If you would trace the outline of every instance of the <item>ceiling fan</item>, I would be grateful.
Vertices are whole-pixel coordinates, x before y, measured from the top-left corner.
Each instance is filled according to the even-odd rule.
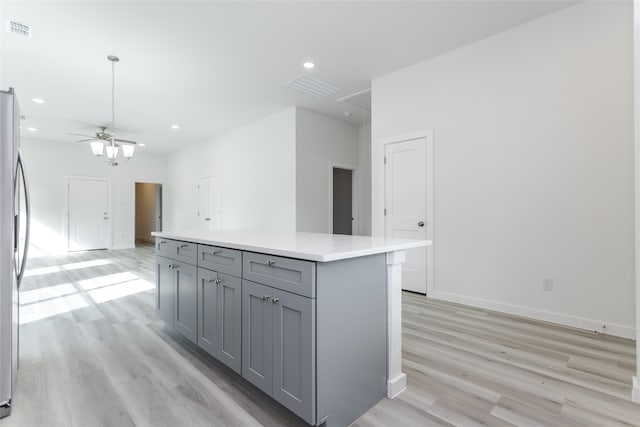
[[[84,134],[72,133],[68,135],[85,137],[88,139],[79,140],[75,142],[103,141],[111,141],[114,132],[107,132],[107,126],[99,126],[100,131],[96,132],[93,136]],[[116,143],[133,144],[137,145],[137,142],[130,140],[123,139],[117,138],[113,138]]]
[[[102,156],[104,150],[106,153],[106,161],[112,166],[118,166],[117,157],[120,146],[124,157],[127,160],[132,159],[135,146],[139,144],[135,141],[115,137],[115,131],[108,131],[106,126],[99,126],[99,130],[94,135],[90,135],[71,133],[68,135],[79,136],[86,138],[75,142],[90,142],[92,153],[96,156]],[[119,61],[119,57],[112,55],[106,57],[112,64],[112,117],[111,128],[115,129],[115,63]]]

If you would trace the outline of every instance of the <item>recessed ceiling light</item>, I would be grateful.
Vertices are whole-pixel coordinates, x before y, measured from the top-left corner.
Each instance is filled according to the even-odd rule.
[[[143,147],[147,146],[146,145],[145,143],[139,143],[138,146]]]
[[[32,101],[37,104],[41,104],[45,103],[45,100],[41,98],[32,98]]]
[[[27,130],[33,132],[39,131],[38,130],[38,129],[34,127],[27,127]]]
[[[180,126],[176,124],[172,124],[174,125],[171,125],[171,129],[178,130],[176,129],[180,129]]]
[[[307,69],[313,69],[315,67],[315,63],[310,61],[308,61],[303,63],[303,67]]]

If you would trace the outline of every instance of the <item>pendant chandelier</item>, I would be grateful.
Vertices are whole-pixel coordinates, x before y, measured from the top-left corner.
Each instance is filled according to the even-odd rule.
[[[112,110],[111,131],[107,131],[107,127],[100,127],[100,132],[96,132],[96,138],[91,141],[90,144],[93,155],[98,156],[102,156],[104,151],[106,155],[105,160],[110,166],[118,166],[118,156],[120,148],[122,148],[122,155],[127,161],[133,157],[135,147],[137,143],[133,141],[121,139],[115,137],[115,65],[119,60],[118,56],[110,55],[106,58],[111,62],[112,68]]]

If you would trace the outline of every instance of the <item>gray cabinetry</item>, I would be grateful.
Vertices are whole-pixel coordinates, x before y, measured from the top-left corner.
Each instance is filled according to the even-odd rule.
[[[214,271],[198,268],[198,333],[197,344],[206,351],[238,373],[241,373],[241,300],[242,296],[241,289],[241,279]]]
[[[163,320],[166,324],[195,343],[197,342],[197,271],[196,266],[182,260],[186,259],[195,263],[197,251],[197,245],[190,243],[186,244],[182,242],[165,239],[156,239],[156,248],[157,252],[156,263],[156,309],[158,317]],[[193,258],[189,254],[189,250],[193,250]],[[179,252],[181,248],[186,251],[181,254]]]
[[[156,259],[156,310],[157,316],[169,326],[173,327],[174,293],[174,285],[172,265],[173,265],[173,261],[165,257],[157,256]]]
[[[242,271],[242,252],[237,250],[230,249],[205,245],[198,245],[198,266],[211,270],[227,274],[238,277],[241,277]]]
[[[315,300],[268,286],[243,280],[243,377],[271,396],[310,424],[315,424]]]
[[[316,377],[315,348],[315,318],[316,300],[297,295],[284,291],[274,290],[272,298],[273,320],[273,397],[279,402],[309,423],[315,422],[315,381]]]
[[[386,261],[384,253],[328,262],[316,262],[168,239],[158,238],[156,244],[157,315],[169,326],[189,339],[312,426],[339,427],[349,425],[386,395],[387,379],[387,314]]]
[[[242,323],[243,355],[242,376],[267,394],[272,395],[273,373],[272,367],[273,353],[273,335],[272,331],[273,325],[272,317],[271,288],[267,286],[243,280],[242,293]]]
[[[173,267],[175,287],[174,288],[174,329],[186,337],[193,342],[197,344],[197,283],[196,278],[197,270],[195,266],[180,262],[174,262]]]
[[[163,256],[167,258],[184,262],[194,265],[196,265],[198,244],[162,238],[156,238],[156,247],[157,255]]]
[[[316,265],[314,262],[249,252],[245,252],[243,258],[243,278],[254,282],[268,285],[278,289],[313,298],[315,295],[315,273]]]

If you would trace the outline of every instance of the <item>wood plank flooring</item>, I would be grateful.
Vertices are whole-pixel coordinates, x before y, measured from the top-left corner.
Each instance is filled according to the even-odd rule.
[[[301,426],[300,420],[178,335],[166,329],[155,317],[153,246],[127,250],[99,251],[30,259],[21,295],[21,362],[12,416],[0,420],[0,427],[57,426]],[[635,371],[635,342],[434,300],[408,293],[404,294],[403,369],[408,375],[408,388],[398,399],[381,401],[352,425],[356,427],[453,425],[460,426],[640,426],[640,405],[630,403],[631,378]]]

